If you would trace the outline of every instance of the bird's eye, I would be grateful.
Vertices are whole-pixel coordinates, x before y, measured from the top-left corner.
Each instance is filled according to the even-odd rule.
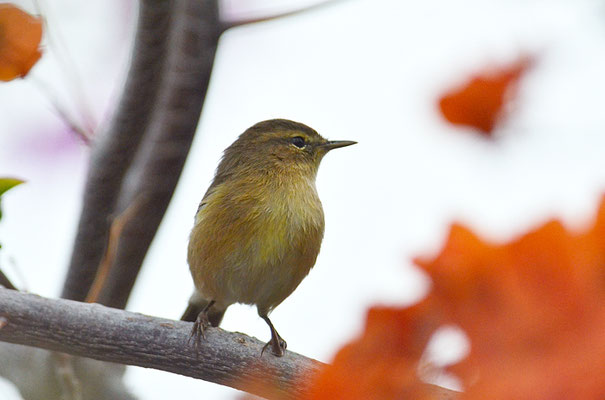
[[[300,136],[298,136],[291,138],[290,142],[296,146],[296,147],[301,148],[305,147],[305,140],[304,138]]]

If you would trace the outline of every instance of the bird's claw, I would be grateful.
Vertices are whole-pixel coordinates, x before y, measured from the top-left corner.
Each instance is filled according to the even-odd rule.
[[[260,355],[262,356],[267,347],[271,346],[271,352],[274,356],[278,357],[282,357],[285,353],[287,346],[286,341],[279,336],[276,337],[272,337],[272,339],[264,345]]]
[[[202,338],[206,339],[205,331],[210,325],[207,313],[203,312],[199,314],[194,323],[192,329],[188,342],[191,343],[192,338],[194,341],[194,346],[197,353]]]

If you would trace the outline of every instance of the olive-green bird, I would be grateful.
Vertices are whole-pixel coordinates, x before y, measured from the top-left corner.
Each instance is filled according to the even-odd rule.
[[[195,285],[196,291],[182,320],[195,320],[192,335],[198,341],[208,326],[218,326],[228,306],[235,303],[256,305],[259,316],[265,320],[271,331],[271,340],[266,344],[275,356],[283,356],[287,343],[281,338],[268,317],[269,313],[293,292],[314,265],[320,249],[324,231],[324,213],[315,185],[316,176],[321,160],[330,150],[355,144],[355,141],[328,141],[307,125],[284,119],[275,119],[257,123],[248,129],[225,151],[214,178],[198,208],[188,247],[188,261]]]

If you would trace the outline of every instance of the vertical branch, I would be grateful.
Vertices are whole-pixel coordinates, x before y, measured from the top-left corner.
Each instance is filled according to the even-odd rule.
[[[148,137],[131,168],[119,199],[119,209],[127,208],[136,198],[142,200],[133,217],[129,219],[121,235],[115,262],[99,298],[100,303],[121,309],[125,306],[145,256],[170,201],[183,167],[195,133],[207,90],[221,28],[216,1],[183,0],[177,3],[171,25],[168,58],[159,102],[149,128]]]
[[[62,297],[82,301],[87,295],[104,252],[111,216],[115,211],[115,207],[123,179],[145,133],[152,112],[157,102],[166,52],[170,13],[173,2],[154,0],[140,0],[139,19],[135,40],[131,65],[121,100],[108,131],[93,143],[92,156],[84,192],[83,206],[68,273],[64,285]]]
[[[135,215],[137,207],[142,203],[139,201],[134,201],[126,210],[113,220],[109,232],[109,238],[105,253],[97,271],[97,273],[89,291],[84,302],[91,303],[97,302],[100,293],[105,284],[110,271],[114,264],[120,237],[126,223]]]

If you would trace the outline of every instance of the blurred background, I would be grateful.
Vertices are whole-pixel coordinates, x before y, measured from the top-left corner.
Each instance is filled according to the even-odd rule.
[[[413,266],[412,257],[437,253],[452,221],[462,222],[494,241],[507,240],[554,216],[579,229],[591,218],[605,186],[605,74],[605,2],[593,0],[438,0],[416,1],[384,0],[341,0],[297,15],[229,30],[221,37],[210,86],[196,137],[175,196],[151,248],[127,309],[178,320],[193,288],[186,260],[187,241],[197,206],[211,180],[222,152],[246,127],[269,118],[288,118],[308,124],[329,139],[357,140],[360,144],[328,155],[321,165],[317,184],[326,214],[326,234],[316,266],[295,292],[271,316],[291,350],[328,362],[339,347],[360,333],[368,306],[376,304],[411,304],[429,290],[429,281]],[[89,151],[54,108],[57,103],[78,123],[102,131],[115,107],[125,77],[137,14],[137,2],[120,0],[58,1],[14,2],[33,14],[39,10],[49,23],[42,58],[25,79],[0,84],[0,176],[17,177],[27,182],[3,196],[3,218],[0,228],[0,265],[17,286],[44,296],[58,297],[65,275],[81,205],[81,198]],[[491,137],[480,135],[474,129],[448,125],[437,108],[439,97],[475,74],[515,62],[527,55],[534,61],[519,82],[517,96]],[[130,367],[126,378],[134,393],[145,399],[186,398],[235,399],[238,393],[232,389],[154,370]],[[223,0],[221,14],[225,21],[264,16],[308,6],[316,1]],[[269,331],[252,307],[232,306],[221,327],[269,340]],[[464,353],[464,339],[452,330],[433,343],[432,354],[445,361]],[[0,398],[19,399],[8,383],[0,386]]]

